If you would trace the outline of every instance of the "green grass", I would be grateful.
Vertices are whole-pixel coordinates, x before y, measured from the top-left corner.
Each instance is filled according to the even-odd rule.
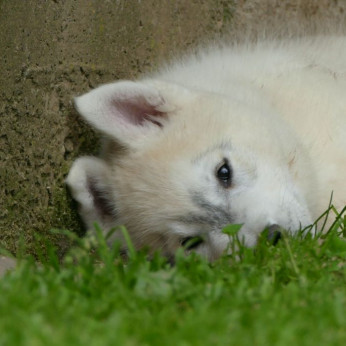
[[[52,246],[45,260],[38,266],[32,258],[21,259],[16,269],[0,279],[0,345],[206,345],[346,345],[346,266],[345,218],[340,217],[338,222],[327,235],[315,237],[283,237],[275,247],[262,238],[255,249],[247,249],[241,246],[237,254],[226,256],[211,264],[196,255],[184,256],[180,250],[176,255],[176,266],[171,266],[158,254],[149,262],[144,252],[131,251],[129,260],[120,259],[118,244],[112,249],[107,248],[103,237],[98,233],[98,247],[92,251],[88,240],[78,241],[79,245],[60,263]]]

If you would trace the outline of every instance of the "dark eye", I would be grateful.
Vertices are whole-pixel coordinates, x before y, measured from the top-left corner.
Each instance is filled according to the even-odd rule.
[[[223,164],[219,169],[218,167],[217,174],[216,172],[217,177],[224,187],[229,187],[231,183],[232,179],[232,170],[226,159]]]
[[[204,242],[203,238],[199,236],[194,236],[196,237],[187,237],[182,239],[181,244],[186,250],[191,250],[195,249]]]

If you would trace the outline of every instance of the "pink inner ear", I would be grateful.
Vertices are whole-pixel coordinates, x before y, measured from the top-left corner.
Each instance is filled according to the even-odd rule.
[[[113,100],[112,105],[116,110],[116,111],[122,118],[126,122],[135,125],[143,125],[147,121],[155,124],[161,127],[162,126],[159,118],[162,118],[165,114],[164,112],[160,112],[143,97],[138,96],[134,99],[120,100]],[[156,116],[159,120],[155,121]]]

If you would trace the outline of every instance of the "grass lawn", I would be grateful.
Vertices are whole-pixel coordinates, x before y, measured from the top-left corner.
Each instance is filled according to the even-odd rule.
[[[20,261],[16,269],[0,279],[0,345],[199,345],[346,345],[346,219],[341,217],[338,224],[326,235],[315,238],[283,237],[275,247],[262,238],[255,249],[240,247],[236,254],[223,257],[212,265],[196,255],[184,256],[179,250],[176,256],[176,265],[172,266],[157,254],[148,262],[144,253],[131,251],[129,260],[121,260],[118,246],[108,250],[102,237],[98,235],[98,248],[90,252],[90,242],[83,240],[60,264],[52,246],[48,259],[39,265],[29,258]]]

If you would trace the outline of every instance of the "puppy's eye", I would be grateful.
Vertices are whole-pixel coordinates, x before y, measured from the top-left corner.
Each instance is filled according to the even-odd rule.
[[[181,245],[187,250],[191,250],[195,249],[204,242],[203,238],[199,236],[194,236],[196,237],[187,237],[182,239],[181,241]]]
[[[224,162],[222,166],[218,168],[216,175],[218,179],[222,184],[225,187],[229,187],[231,183],[232,179],[232,170],[227,160],[224,160]]]

